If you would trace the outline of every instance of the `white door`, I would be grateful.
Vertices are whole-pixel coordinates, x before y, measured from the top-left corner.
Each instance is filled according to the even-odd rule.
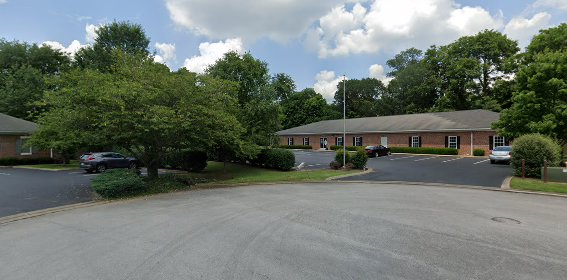
[[[381,145],[385,147],[388,147],[388,138],[386,137],[381,137]]]

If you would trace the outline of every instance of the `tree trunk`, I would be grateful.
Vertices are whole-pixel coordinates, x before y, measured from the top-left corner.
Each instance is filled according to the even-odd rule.
[[[158,175],[159,163],[158,165],[156,161],[151,161],[147,166],[147,170],[148,178],[150,179],[154,179],[158,178],[159,174]]]

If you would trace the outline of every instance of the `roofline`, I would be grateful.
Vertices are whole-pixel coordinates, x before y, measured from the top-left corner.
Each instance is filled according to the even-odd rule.
[[[14,136],[23,135],[30,135],[34,133],[32,132],[16,131],[0,131],[0,135],[16,135]]]
[[[360,134],[365,133],[401,133],[424,132],[441,132],[466,131],[464,132],[472,131],[470,132],[477,131],[496,131],[491,128],[469,128],[467,129],[451,129],[429,130],[410,130],[388,131],[354,131],[356,132],[348,131],[345,133],[350,134],[356,134],[356,133]],[[277,132],[277,134],[281,136],[290,135],[312,135],[335,134],[342,134],[345,132],[342,131],[338,132],[334,132],[312,133],[283,133]]]

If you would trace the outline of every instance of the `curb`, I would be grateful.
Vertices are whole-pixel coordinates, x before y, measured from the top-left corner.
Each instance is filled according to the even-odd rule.
[[[61,169],[55,169],[41,168],[25,166],[15,166],[12,168],[17,169],[35,170],[46,171],[50,171],[55,172],[62,171],[66,171],[83,170],[79,168]]]
[[[507,176],[509,177],[506,177],[503,181],[501,185],[501,189],[504,190],[509,190],[511,189],[510,184],[513,177],[511,176]]]
[[[90,202],[86,202],[56,207],[39,210],[17,214],[4,217],[0,218],[0,226],[17,221],[28,219],[54,213],[83,208],[99,205],[106,204],[111,201],[92,201]]]
[[[367,174],[375,171],[373,170],[375,169],[369,168],[361,172],[350,174],[340,175],[327,178],[323,181],[330,181],[338,179],[351,177],[354,176],[362,175]]]

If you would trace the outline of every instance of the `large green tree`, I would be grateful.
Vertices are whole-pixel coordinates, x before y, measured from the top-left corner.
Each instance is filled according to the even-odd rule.
[[[235,94],[236,84],[207,77],[200,77],[183,69],[173,73],[165,66],[154,62],[148,57],[133,57],[123,53],[115,61],[111,74],[88,69],[76,69],[64,74],[56,80],[57,88],[46,95],[45,102],[52,108],[39,119],[40,129],[31,139],[32,145],[47,148],[54,148],[67,151],[80,147],[93,145],[103,145],[126,149],[139,158],[147,167],[149,177],[156,177],[158,168],[167,151],[182,149],[209,149],[216,146],[241,142],[242,127],[234,115],[237,101],[231,96]]]
[[[319,121],[339,118],[343,115],[334,109],[332,105],[328,104],[321,94],[316,93],[312,88],[307,88],[302,91],[293,93],[281,103],[284,116],[282,124],[284,129],[295,127]]]
[[[345,90],[346,100],[346,118],[355,118],[377,116],[379,103],[377,102],[384,93],[386,88],[381,81],[373,78],[366,78],[359,80],[355,79],[338,82],[336,93],[335,91],[334,103],[333,103],[337,111],[342,112],[343,110],[343,90]]]
[[[272,86],[267,63],[255,58],[249,53],[242,55],[235,52],[229,52],[215,63],[207,68],[206,72],[209,76],[221,79],[232,81],[238,83],[238,92],[237,97],[240,110],[238,116],[240,121],[246,130],[245,140],[260,145],[271,145],[274,141],[274,133],[280,129],[281,108],[277,102],[279,93],[278,94],[279,87],[287,91],[286,87],[291,87],[287,81],[286,76],[279,80],[277,75],[275,81],[284,81],[282,84],[287,86],[277,87]]]
[[[529,133],[540,133],[553,137],[563,144],[567,144],[567,44],[558,42],[558,38],[567,38],[567,24],[562,24],[556,27],[540,31],[533,39],[529,46],[523,63],[516,77],[516,89],[513,94],[511,108],[502,111],[499,121],[493,125],[502,135],[512,138]]]
[[[113,62],[113,52],[117,51],[133,55],[149,55],[149,44],[150,40],[146,35],[144,30],[141,25],[128,22],[115,22],[109,24],[100,26],[96,31],[97,36],[93,45],[80,49],[75,56],[75,64],[81,68],[85,68],[96,69],[103,72],[107,72],[111,70]]]
[[[36,102],[42,98],[44,90],[48,87],[46,80],[59,74],[69,68],[70,60],[66,55],[45,45],[41,46],[14,41],[10,42],[0,39],[0,112],[16,117],[33,121],[41,109]]]

